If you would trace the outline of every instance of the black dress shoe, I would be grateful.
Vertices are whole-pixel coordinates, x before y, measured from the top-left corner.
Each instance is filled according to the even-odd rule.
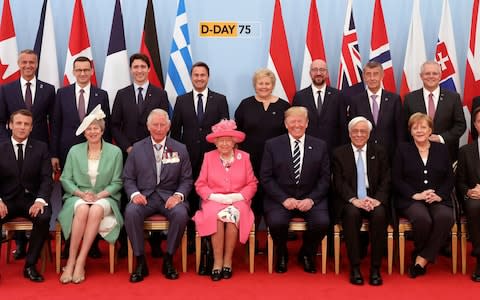
[[[352,267],[350,274],[350,283],[356,285],[362,285],[364,284],[364,280],[359,268],[360,267]]]
[[[94,259],[98,259],[102,257],[102,254],[98,246],[98,245],[99,244],[95,245],[95,242],[90,249],[88,255],[89,257]]]
[[[27,278],[31,281],[36,282],[43,282],[44,280],[43,276],[40,274],[38,272],[35,268],[35,266],[28,266],[30,267],[25,267],[23,273],[25,278]]]
[[[162,272],[165,276],[165,278],[172,280],[178,279],[179,276],[177,271],[174,267],[173,265],[172,256],[171,255],[167,253],[164,257],[162,269]]]
[[[382,280],[380,272],[378,268],[372,268],[370,272],[369,283],[370,285],[375,286],[379,286],[383,284],[383,280]]]
[[[211,279],[213,280],[211,281],[218,281],[222,279],[223,278],[222,271],[218,269],[214,270],[213,269],[210,275]]]
[[[145,262],[139,262],[141,263],[137,263],[137,265],[134,271],[130,276],[130,282],[134,283],[143,281],[144,277],[146,277],[149,275],[149,271],[147,266]]]
[[[412,264],[409,268],[408,270],[408,274],[410,278],[415,278],[419,276],[425,275],[426,271],[426,266],[424,267],[419,266],[421,265],[416,264]]]
[[[232,276],[232,268],[230,267],[223,267],[222,270],[222,275],[224,279],[230,279]]]
[[[24,258],[26,257],[26,253],[25,249],[19,248],[13,251],[13,256],[15,260],[19,260]]]
[[[283,273],[287,272],[287,267],[288,259],[287,255],[283,254],[279,255],[278,256],[276,262],[275,268],[275,272],[278,273]]]
[[[304,271],[308,273],[316,273],[317,271],[315,262],[315,258],[311,256],[305,255],[299,255],[298,258],[299,263],[303,266]]]

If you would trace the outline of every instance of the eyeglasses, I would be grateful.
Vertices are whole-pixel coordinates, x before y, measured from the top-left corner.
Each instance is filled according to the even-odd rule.
[[[329,70],[325,68],[312,68],[311,67],[310,72],[315,73],[325,73]]]
[[[87,73],[91,71],[92,69],[90,68],[88,69],[75,69],[74,72],[81,73]]]

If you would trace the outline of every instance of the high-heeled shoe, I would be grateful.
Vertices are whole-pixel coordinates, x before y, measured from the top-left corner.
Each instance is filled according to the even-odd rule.
[[[74,284],[78,284],[84,281],[85,279],[85,271],[84,269],[80,275],[73,275],[72,280],[72,281]]]
[[[62,274],[59,280],[63,284],[67,284],[71,282],[72,282],[72,274],[73,270],[69,272],[68,273],[67,268],[66,266],[62,268],[63,273]]]
[[[223,279],[230,279],[232,276],[232,268],[230,267],[225,267],[225,265],[222,269],[222,273]]]

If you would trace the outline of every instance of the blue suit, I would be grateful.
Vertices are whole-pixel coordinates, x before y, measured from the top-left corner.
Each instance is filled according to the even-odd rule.
[[[33,115],[33,128],[30,137],[49,144],[50,137],[48,125],[52,118],[55,100],[55,90],[54,86],[37,79],[36,81],[35,94],[33,97],[33,105],[31,111]],[[26,109],[26,107],[21,87],[20,79],[0,87],[0,140],[6,139],[10,136],[10,132],[6,128],[6,126],[9,122],[10,115],[14,112],[20,109]]]
[[[75,133],[81,122],[78,114],[75,91],[75,84],[73,84],[58,90],[56,97],[54,112],[52,122],[52,142],[50,146],[51,150],[52,156],[60,159],[60,164],[64,166],[68,152],[72,146],[85,141],[84,135],[76,136]],[[109,142],[111,141],[110,128],[110,112],[108,96],[107,92],[91,85],[87,111],[87,116],[99,103],[105,115],[105,130],[103,136],[104,139]]]
[[[147,205],[138,205],[131,202],[127,205],[125,212],[125,227],[129,238],[132,243],[135,256],[144,255],[144,242],[143,223],[145,218],[155,213],[161,213],[170,221],[167,242],[167,253],[173,254],[179,245],[188,220],[188,205],[186,201],[178,204],[170,210],[165,208],[165,201],[176,192],[182,193],[185,200],[193,185],[191,166],[188,153],[184,145],[172,139],[167,137],[165,144],[166,152],[177,153],[179,160],[175,162],[162,162],[159,184],[156,183],[157,175],[156,163],[151,136],[148,137],[134,144],[133,148],[128,157],[124,167],[123,174],[124,188],[129,199],[133,193],[138,191],[147,198]]]
[[[330,181],[330,175],[329,156],[326,143],[319,139],[308,135],[305,136],[304,154],[299,183],[295,184],[290,141],[287,133],[278,137],[266,141],[260,174],[260,180],[265,192],[264,205],[267,225],[268,225],[276,246],[285,251],[288,232],[288,225],[291,218],[295,216],[300,216],[306,220],[308,229],[304,235],[304,242],[302,248],[303,255],[313,256],[317,252],[318,243],[323,237],[329,225],[328,202],[327,198]],[[308,212],[301,212],[297,210],[290,211],[283,206],[283,202],[290,196],[299,200],[310,198],[314,201],[313,207]]]

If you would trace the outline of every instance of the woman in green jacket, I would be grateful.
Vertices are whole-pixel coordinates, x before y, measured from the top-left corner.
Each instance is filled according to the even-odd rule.
[[[88,141],[74,146],[69,151],[64,169],[60,178],[65,193],[63,197],[64,203],[58,217],[64,235],[66,239],[70,238],[70,245],[68,261],[60,278],[61,283],[81,283],[85,278],[85,266],[87,255],[94,239],[99,232],[108,243],[114,243],[118,237],[123,221],[119,208],[120,192],[122,185],[121,175],[123,162],[121,150],[116,146],[105,142],[102,138],[105,128],[105,114],[98,105],[83,121],[75,134],[79,135],[83,133]]]

